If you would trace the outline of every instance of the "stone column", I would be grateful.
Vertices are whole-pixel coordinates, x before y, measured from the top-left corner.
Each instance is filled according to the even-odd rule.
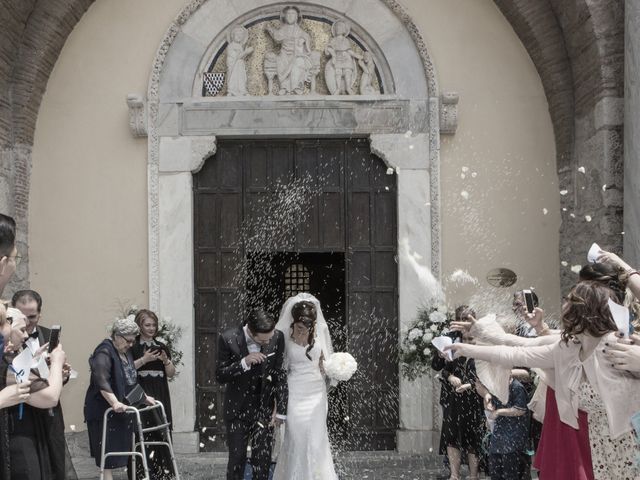
[[[625,0],[625,66],[624,79],[625,89],[624,94],[625,100],[624,117],[624,258],[631,266],[640,267],[640,116],[640,0]]]
[[[194,330],[195,316],[193,308],[194,291],[193,286],[193,193],[192,189],[193,173],[199,170],[207,157],[215,153],[215,137],[160,137],[159,190],[159,255],[162,260],[159,266],[159,312],[162,317],[171,317],[171,321],[183,330],[178,348],[184,353],[179,375],[170,384],[172,398],[181,400],[172,402],[174,448],[181,453],[194,453],[198,451],[198,434],[193,427],[196,416],[195,379],[195,339]]]
[[[371,151],[385,161],[388,166],[396,170],[398,181],[398,269],[399,305],[399,332],[402,337],[416,317],[418,309],[432,297],[440,294],[439,282],[431,275],[431,228],[429,153],[429,134],[381,134],[371,135]],[[427,376],[411,382],[400,376],[399,423],[397,450],[404,453],[424,453],[433,446],[435,392],[432,378]]]

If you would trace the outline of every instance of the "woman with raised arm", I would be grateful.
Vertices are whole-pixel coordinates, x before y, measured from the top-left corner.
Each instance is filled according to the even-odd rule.
[[[557,341],[548,345],[527,347],[487,346],[456,344],[449,347],[458,356],[467,356],[510,367],[514,365],[542,368],[553,395],[547,395],[547,404],[551,401],[557,404],[558,418],[551,418],[548,411],[544,422],[560,422],[571,429],[564,434],[560,428],[553,428],[554,437],[545,441],[543,433],[544,450],[538,453],[541,478],[575,480],[636,478],[637,472],[634,466],[635,450],[630,417],[640,409],[640,380],[632,375],[616,370],[606,358],[604,351],[606,345],[616,342],[616,326],[608,306],[608,299],[616,300],[612,290],[597,282],[579,282],[567,297],[562,310],[562,332]],[[578,436],[570,434],[578,430]]]
[[[60,453],[50,450],[43,416],[48,414],[48,409],[57,406],[62,389],[63,379],[62,371],[66,356],[60,344],[50,354],[49,376],[46,380],[34,371],[24,377],[28,386],[28,394],[13,395],[9,398],[5,398],[7,408],[0,410],[0,441],[2,453],[2,471],[0,477],[4,480],[26,480],[52,478],[53,473],[51,457]],[[12,365],[14,359],[22,349],[22,345],[28,337],[26,330],[26,318],[18,309],[8,308],[4,323],[0,317],[0,322],[5,338],[4,354],[0,363],[0,387],[4,387],[2,392],[9,391],[19,392],[23,389],[15,385],[17,373]],[[46,344],[36,352],[36,357],[46,350]],[[20,398],[25,402],[18,405]]]

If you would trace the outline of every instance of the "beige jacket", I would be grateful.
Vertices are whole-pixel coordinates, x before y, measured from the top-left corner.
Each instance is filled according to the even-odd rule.
[[[602,337],[595,349],[584,361],[580,361],[581,345],[576,339],[566,344],[557,337],[555,342],[547,345],[510,347],[501,345],[495,346],[470,345],[464,344],[458,354],[507,367],[520,366],[542,369],[546,383],[554,389],[560,418],[566,424],[578,429],[578,412],[580,384],[585,376],[601,397],[607,414],[611,437],[615,439],[633,429],[630,423],[631,416],[640,410],[640,379],[630,373],[614,369],[604,356],[603,350],[605,343],[614,343],[618,340],[613,332]]]
[[[506,333],[502,327],[496,320],[496,316],[492,314],[478,320],[472,327],[470,332],[478,345],[537,346],[556,343],[560,337],[560,330],[551,330],[548,335],[533,337],[523,337]],[[504,404],[508,402],[511,367],[507,367],[477,359],[476,368],[478,377],[488,390]],[[547,384],[546,373],[536,367],[534,371],[539,375],[539,383],[528,406],[536,420],[543,423],[545,412]]]

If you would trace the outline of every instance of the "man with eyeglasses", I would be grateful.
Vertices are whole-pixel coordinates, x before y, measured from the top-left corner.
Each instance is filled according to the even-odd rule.
[[[52,467],[55,480],[73,479],[77,477],[65,439],[64,433],[65,427],[62,408],[60,402],[57,406],[42,412],[44,426],[47,432]],[[40,346],[48,342],[51,334],[51,330],[38,324],[41,318],[42,298],[39,293],[33,290],[20,290],[14,294],[11,301],[12,306],[20,310],[25,316],[27,320],[27,332],[29,336],[26,343],[34,353]],[[63,373],[64,385],[68,382],[71,368],[69,364],[65,363]]]

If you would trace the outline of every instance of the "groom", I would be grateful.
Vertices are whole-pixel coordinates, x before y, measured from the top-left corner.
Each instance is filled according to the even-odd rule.
[[[224,402],[224,419],[226,424],[229,455],[227,470],[227,480],[243,480],[249,440],[251,440],[253,480],[267,480],[270,468],[274,426],[280,425],[286,418],[288,392],[286,374],[282,367],[285,347],[284,336],[282,332],[275,330],[275,319],[268,313],[260,309],[251,311],[245,326],[227,330],[219,337],[216,379],[219,383],[227,385]]]

